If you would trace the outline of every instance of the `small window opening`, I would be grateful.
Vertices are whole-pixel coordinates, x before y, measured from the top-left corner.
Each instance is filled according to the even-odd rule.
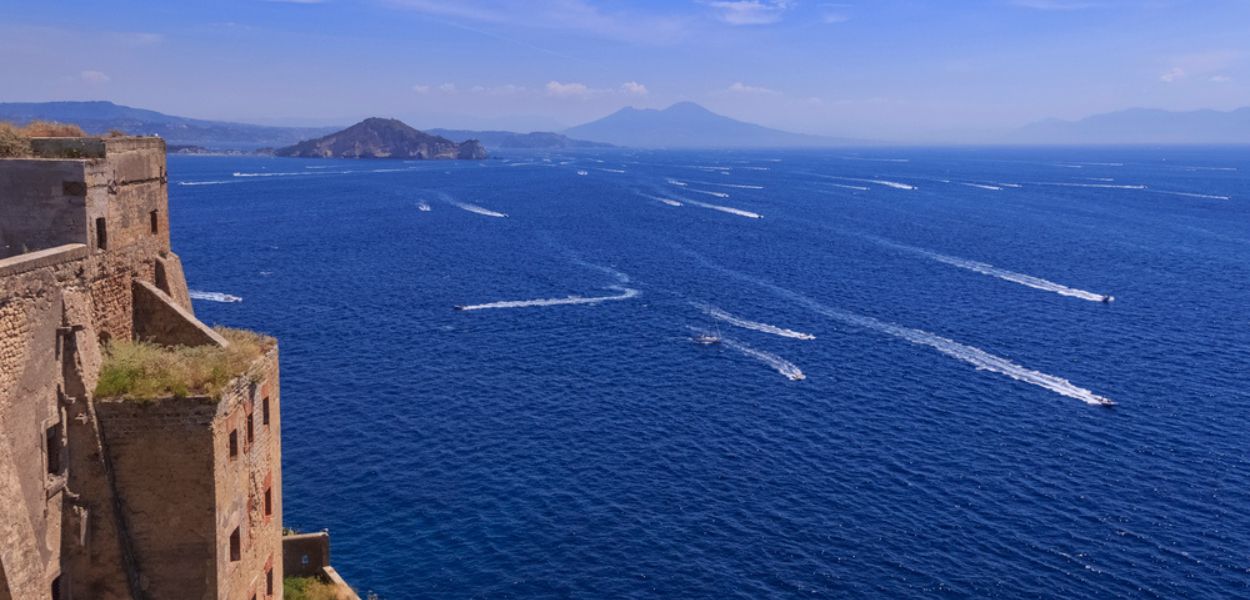
[[[264,492],[264,514],[268,516],[272,515],[272,488],[266,488]]]
[[[59,600],[62,598],[61,581],[61,576],[58,576],[52,580],[51,585],[51,598],[54,600]]]
[[[107,235],[106,220],[103,216],[95,219],[96,229],[96,235],[97,247],[102,250],[107,249]]]
[[[254,415],[248,413],[246,416],[247,421],[246,424],[246,439],[248,444],[251,445],[254,441]]]
[[[274,585],[273,574],[272,569],[267,569],[265,573],[266,587],[266,595],[270,596],[274,595]]]
[[[267,426],[270,422],[270,401],[269,397],[265,397],[262,402],[262,424]]]
[[[241,543],[240,530],[236,527],[230,536],[230,559],[232,562],[241,560]]]
[[[149,212],[150,229],[151,233],[155,234],[159,233],[159,218],[157,210],[153,210]]]
[[[48,428],[46,432],[47,472],[53,475],[59,475],[62,471],[62,465],[61,456],[62,452],[61,437],[61,425],[59,423]]]
[[[232,430],[229,435],[229,456],[233,458],[237,457],[239,448],[238,447],[238,434],[237,430]]]

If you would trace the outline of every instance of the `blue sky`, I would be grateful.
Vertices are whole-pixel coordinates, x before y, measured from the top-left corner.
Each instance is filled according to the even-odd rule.
[[[417,126],[545,128],[579,124],[625,106],[658,107],[689,99],[730,116],[781,128],[812,133],[915,140],[1014,127],[1045,117],[1073,118],[1134,106],[1180,109],[1250,106],[1250,0],[887,0],[848,2],[809,0],[458,0],[218,0],[213,2],[5,0],[0,13],[0,101],[101,99],[193,117],[276,123],[343,123],[369,115],[400,117]]]

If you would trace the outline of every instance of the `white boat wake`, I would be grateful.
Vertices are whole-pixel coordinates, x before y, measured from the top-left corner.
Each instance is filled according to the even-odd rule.
[[[242,302],[243,298],[234,295],[218,292],[207,292],[195,290],[190,290],[189,295],[192,299],[226,303],[233,303]]]
[[[479,304],[458,306],[456,310],[467,311],[472,311],[492,309],[507,309],[589,304],[597,304],[602,302],[627,300],[638,296],[642,292],[638,290],[621,286],[613,285],[606,288],[621,292],[615,295],[586,297],[571,295],[564,298],[553,298],[501,301]]]
[[[757,219],[762,219],[763,215],[749,211],[731,207],[706,203],[688,199],[683,199],[688,203],[692,205],[748,218]]]
[[[687,188],[687,191],[692,192],[708,195],[720,198],[728,198],[731,196],[727,193],[723,192],[710,191],[702,190],[691,188]]]
[[[918,189],[913,185],[905,183],[879,179],[854,178],[823,175],[821,176],[832,179],[865,183],[869,183],[890,188],[910,191]]]
[[[873,236],[861,236],[884,246],[919,255],[932,260],[1032,288],[1092,302],[1110,302],[1110,296],[1070,287],[1041,278],[1000,268],[990,264],[943,254],[921,248],[910,246]]]
[[[799,367],[775,354],[753,348],[744,344],[728,338],[722,338],[723,345],[744,355],[755,359],[773,368],[778,372],[792,381],[799,381],[807,378]]]
[[[1231,196],[1206,194],[1186,192],[1169,191],[1161,190],[1148,190],[1155,193],[1184,197],[1217,200],[1231,200]]]
[[[1035,185],[1041,185],[1065,187],[1108,189],[1139,190],[1143,190],[1147,189],[1147,185],[1131,184],[1121,185],[1084,183],[1060,182],[1031,182]]]
[[[738,317],[719,308],[708,304],[700,303],[691,303],[709,316],[738,327],[787,338],[803,340],[815,340],[814,335],[759,322],[752,321]]]
[[[966,182],[961,182],[960,185],[981,189],[995,191],[1000,191],[1004,188],[994,185],[982,184]]]
[[[507,214],[495,211],[476,205],[452,200],[448,200],[449,203],[457,207],[469,212],[485,216],[500,218],[508,217]]]
[[[178,182],[177,185],[182,186],[197,186],[216,185],[242,183],[241,181],[235,180],[217,180],[213,181],[188,181]]]
[[[666,179],[666,182],[672,185],[683,187],[685,187],[689,184],[675,179],[668,178],[670,179]]]
[[[1027,368],[1004,358],[966,344],[925,331],[906,327],[886,322],[870,317],[832,308],[802,295],[766,281],[713,264],[700,257],[709,267],[741,280],[750,282],[770,290],[777,295],[787,298],[819,314],[843,323],[883,333],[920,345],[927,346],[947,356],[971,365],[977,369],[997,373],[1013,379],[1043,388],[1063,396],[1079,400],[1091,405],[1110,406],[1116,404],[1113,400],[1076,385],[1066,379]]]

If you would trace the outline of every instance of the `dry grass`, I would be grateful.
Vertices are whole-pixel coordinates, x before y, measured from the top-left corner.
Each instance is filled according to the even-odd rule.
[[[27,137],[85,137],[86,133],[77,125],[48,121],[44,121],[37,120],[29,123],[20,130]]]
[[[95,391],[95,397],[146,400],[174,397],[203,396],[216,396],[235,378],[246,374],[255,359],[274,346],[274,340],[250,331],[218,327],[217,331],[231,343],[228,348],[208,346],[169,348],[150,343],[129,341],[113,342],[106,347],[104,361]]]
[[[88,135],[77,125],[46,121],[33,121],[24,126],[20,127],[8,122],[0,122],[0,157],[31,157],[33,153],[30,143],[30,138],[37,137],[83,137]]]
[[[349,596],[342,594],[336,586],[323,582],[318,579],[310,577],[290,577],[284,579],[284,597],[288,600],[343,600]]]

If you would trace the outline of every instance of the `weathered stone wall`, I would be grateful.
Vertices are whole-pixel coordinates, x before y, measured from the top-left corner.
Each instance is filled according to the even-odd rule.
[[[272,578],[275,597],[281,597],[283,572],[282,563],[282,529],[280,407],[277,350],[273,349],[263,358],[251,374],[251,382],[241,381],[221,402],[220,417],[213,427],[217,451],[216,471],[217,533],[219,554],[226,558],[217,562],[217,578],[222,584],[220,598],[239,598],[264,597],[268,578]],[[230,560],[230,537],[237,529],[241,545],[241,555],[237,561]],[[237,444],[238,454],[230,456],[232,433]],[[266,507],[266,491],[268,491],[268,513]]]
[[[38,140],[36,151],[46,157],[83,157],[79,160],[52,158],[0,160],[0,567],[4,572],[0,598],[48,598],[55,579],[63,592],[74,597],[107,600],[129,598],[139,589],[131,539],[126,536],[116,479],[91,397],[101,362],[100,340],[132,338],[135,328],[133,281],[155,282],[160,264],[162,286],[181,309],[191,310],[179,259],[169,249],[164,143],[157,139],[86,140]],[[202,544],[212,555],[214,518],[210,515]],[[211,462],[203,468],[209,483],[206,504],[213,498]],[[202,436],[211,447],[211,428],[205,426]],[[212,572],[212,558],[201,570]]]
[[[0,190],[4,194],[0,206],[0,259],[70,243],[87,243],[87,225],[85,208],[87,193],[84,161],[67,160],[15,159],[5,161],[4,168],[0,170]]]
[[[217,416],[217,402],[210,398],[183,398],[146,402],[124,401],[99,401],[96,406],[105,446],[114,475],[115,489],[122,513],[122,524],[132,549],[140,590],[149,598],[184,598],[188,600],[211,600],[219,597],[213,578],[215,526],[212,425]]]

